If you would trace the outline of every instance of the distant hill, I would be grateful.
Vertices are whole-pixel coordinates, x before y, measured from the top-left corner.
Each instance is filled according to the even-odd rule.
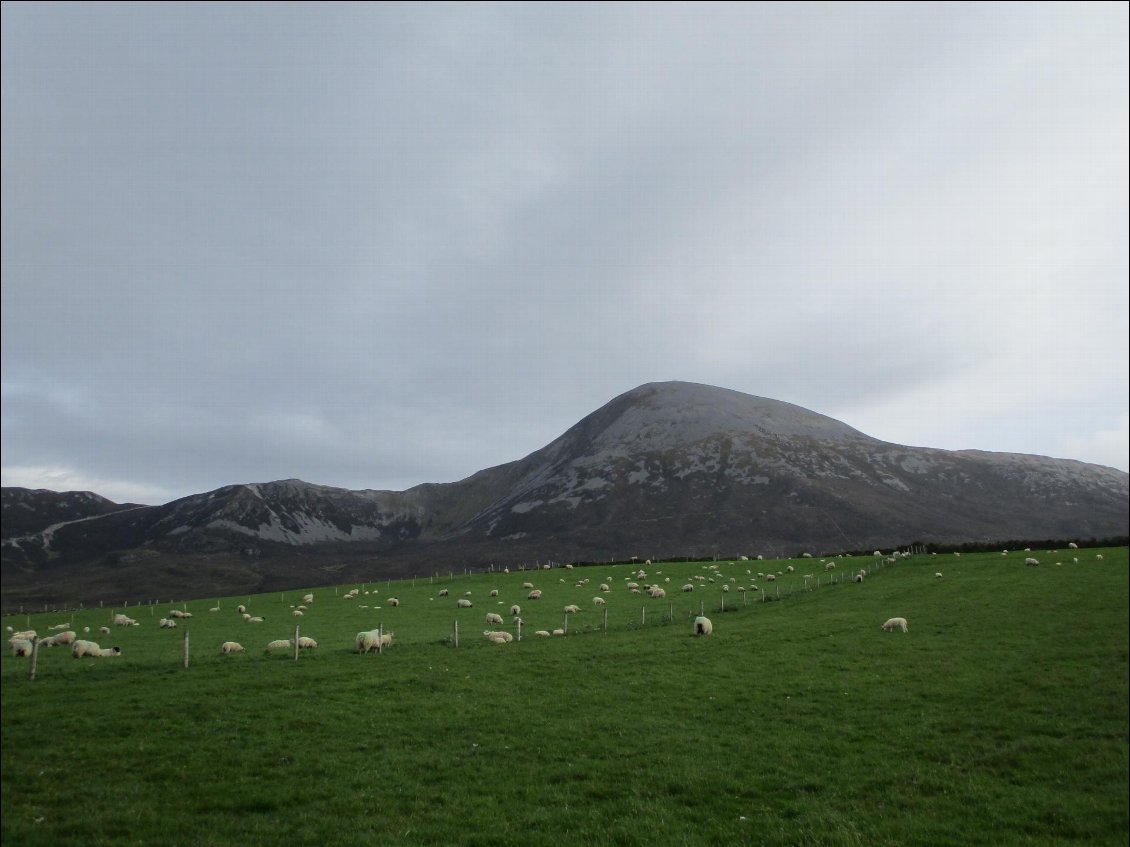
[[[297,587],[544,560],[584,561],[671,556],[790,555],[890,548],[913,541],[940,544],[1017,539],[1124,537],[1130,533],[1130,478],[1124,471],[1068,460],[1028,455],[908,447],[879,441],[826,416],[783,402],[699,384],[668,382],[643,385],[610,401],[537,452],[454,483],[421,485],[403,492],[336,489],[295,480],[233,485],[159,506],[119,506],[94,495],[4,489],[2,584],[5,605],[109,600],[172,599]]]

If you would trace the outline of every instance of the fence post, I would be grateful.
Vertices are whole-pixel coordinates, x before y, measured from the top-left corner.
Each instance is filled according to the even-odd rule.
[[[458,619],[456,619],[454,623],[454,645],[457,649],[458,645]]]
[[[34,681],[36,673],[38,655],[40,639],[36,636],[32,636],[32,648],[29,675],[29,681]]]
[[[604,613],[603,628],[605,632],[607,632],[608,626],[608,610],[605,606]]]
[[[186,628],[184,632],[183,647],[183,666],[186,670],[189,666],[190,650],[190,643],[189,630]]]
[[[299,652],[299,625],[296,624],[295,628],[293,648],[294,652],[294,660],[298,662]]]

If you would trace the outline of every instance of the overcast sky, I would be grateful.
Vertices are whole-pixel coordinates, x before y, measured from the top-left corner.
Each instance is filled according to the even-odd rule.
[[[230,484],[296,477],[324,485],[400,490],[422,482],[447,482],[529,454],[617,395],[646,382],[680,379],[791,402],[901,445],[1043,454],[1128,469],[1128,4],[1100,4],[345,4],[3,3],[2,14],[2,485],[94,491],[117,501],[157,503]]]

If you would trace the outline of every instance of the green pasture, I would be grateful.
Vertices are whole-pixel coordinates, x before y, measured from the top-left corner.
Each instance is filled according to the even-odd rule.
[[[638,565],[583,567],[467,575],[324,587],[262,595],[7,617],[4,625],[48,635],[60,623],[103,646],[121,646],[118,658],[73,660],[65,647],[41,649],[32,681],[28,659],[5,654],[0,666],[2,685],[2,844],[7,845],[621,845],[1125,845],[1128,841],[1128,565],[1126,548],[918,556],[890,563],[870,557],[838,558],[830,571],[820,559]],[[486,612],[498,612],[516,634],[508,609],[521,605],[522,641],[493,646],[482,637]],[[355,634],[379,626],[395,635],[382,655],[355,653]],[[267,641],[292,637],[296,626],[321,645],[313,651],[265,653]],[[533,632],[563,627],[568,603],[580,606],[564,637],[538,638]],[[701,608],[714,623],[712,637],[693,637],[691,624]],[[628,581],[663,586],[662,600],[630,592]],[[173,630],[157,627],[174,607],[193,613]],[[880,630],[892,615],[908,618],[909,633]],[[134,617],[138,627],[112,627],[115,611]],[[244,623],[235,608],[242,603],[264,623]],[[219,654],[228,639],[245,645],[245,654]],[[300,618],[291,613],[308,591],[315,597]],[[542,590],[542,600],[528,601],[526,581]],[[189,666],[183,667],[185,631],[189,633]]]

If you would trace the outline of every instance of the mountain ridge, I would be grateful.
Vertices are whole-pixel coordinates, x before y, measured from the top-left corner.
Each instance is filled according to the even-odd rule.
[[[792,404],[695,383],[663,382],[637,386],[588,414],[547,445],[515,461],[487,468],[453,483],[425,483],[403,491],[349,490],[295,480],[236,484],[150,508],[86,500],[94,513],[56,527],[42,543],[9,529],[10,502],[31,503],[23,489],[4,489],[3,602],[78,590],[53,586],[66,577],[89,592],[163,587],[192,591],[193,575],[208,574],[198,590],[218,595],[226,585],[284,587],[324,584],[326,575],[362,578],[404,574],[440,562],[516,564],[529,557],[595,561],[630,555],[690,555],[722,551],[772,555],[890,547],[915,541],[963,543],[1003,538],[1111,537],[1128,535],[1128,474],[1072,460],[1011,453],[910,447],[877,440],[838,421]]]

